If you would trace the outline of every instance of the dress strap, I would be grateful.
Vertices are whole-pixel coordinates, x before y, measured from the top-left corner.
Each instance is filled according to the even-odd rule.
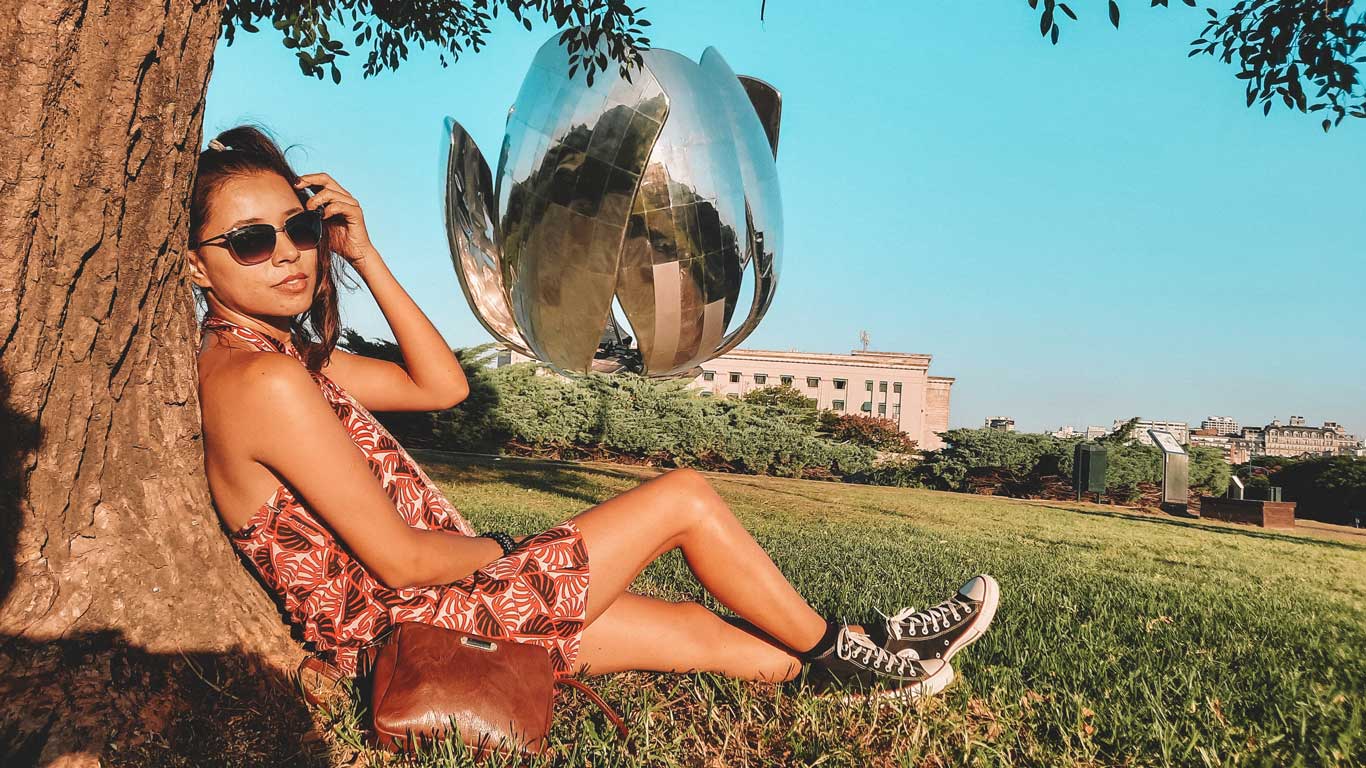
[[[258,331],[211,314],[207,314],[202,321],[202,330],[227,334],[248,344],[261,351],[274,351],[286,354],[303,362],[302,356],[296,349],[291,341],[282,342],[275,338]]]

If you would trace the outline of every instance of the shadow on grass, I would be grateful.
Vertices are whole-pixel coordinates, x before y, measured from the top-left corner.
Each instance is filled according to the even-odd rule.
[[[51,764],[65,757],[93,753],[104,766],[299,766],[325,768],[331,762],[322,741],[304,739],[313,722],[292,681],[257,655],[244,650],[215,653],[150,653],[114,629],[41,640],[10,636],[0,637],[0,728],[0,764],[10,768]]]
[[[602,495],[602,489],[594,480],[625,481],[636,484],[650,478],[632,472],[593,465],[554,460],[496,456],[432,450],[415,450],[411,453],[429,472],[433,466],[440,467],[439,473],[450,472],[443,479],[459,484],[501,485],[506,484],[519,488],[536,490],[565,497],[592,506],[611,497]],[[492,469],[496,474],[482,476],[461,471],[470,468]]]
[[[1335,541],[1311,536],[1304,536],[1276,533],[1249,528],[1245,530],[1229,525],[1211,525],[1195,517],[1167,517],[1150,514],[1122,512],[1059,506],[1050,504],[1035,504],[1034,506],[1090,516],[1122,519],[1199,530],[1218,534],[1231,535],[1288,543],[1301,544],[1359,552],[1366,548],[1360,545]]]

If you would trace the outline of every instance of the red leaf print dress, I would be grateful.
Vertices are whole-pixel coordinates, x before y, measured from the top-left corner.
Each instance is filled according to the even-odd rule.
[[[452,584],[394,589],[379,583],[322,520],[312,513],[287,483],[281,485],[242,528],[230,534],[230,540],[282,602],[285,613],[320,654],[329,657],[346,674],[355,675],[359,650],[396,622],[417,621],[494,638],[546,646],[557,674],[567,676],[577,655],[585,618],[589,575],[587,552],[578,527],[570,520],[526,540],[514,551]],[[320,372],[309,372],[408,526],[424,530],[445,529],[473,536],[475,531],[385,428],[349,394]],[[203,331],[225,334],[263,351],[281,352],[304,362],[294,346],[210,314],[203,321]]]

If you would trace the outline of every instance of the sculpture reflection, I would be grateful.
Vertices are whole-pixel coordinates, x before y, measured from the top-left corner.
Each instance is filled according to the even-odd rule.
[[[782,220],[775,159],[782,98],[772,86],[752,78],[738,78],[711,47],[697,63],[669,50],[644,51],[644,66],[627,81],[605,73],[591,86],[566,76],[568,57],[554,37],[539,50],[509,115],[496,177],[465,130],[447,118],[445,214],[453,261],[468,302],[488,331],[507,345],[563,371],[626,369],[661,377],[681,374],[739,344],[758,324],[772,302],[780,266]],[[746,269],[753,269],[753,292],[744,317],[732,328]],[[636,347],[628,347],[611,310],[615,297],[635,334]]]

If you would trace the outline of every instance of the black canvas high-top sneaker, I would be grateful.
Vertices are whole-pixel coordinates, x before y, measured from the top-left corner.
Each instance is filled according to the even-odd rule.
[[[933,607],[918,611],[913,608],[907,608],[887,618],[883,630],[877,640],[888,651],[911,659],[947,661],[960,650],[973,642],[985,632],[993,619],[999,602],[1000,590],[998,583],[990,575],[979,575],[969,580],[953,596]]]
[[[923,661],[894,654],[881,647],[866,635],[844,626],[840,631],[833,647],[807,663],[794,683],[798,685],[804,683],[812,688],[817,695],[838,697],[843,700],[851,700],[867,696],[917,698],[937,693],[954,680],[953,670],[946,661],[934,660]]]

